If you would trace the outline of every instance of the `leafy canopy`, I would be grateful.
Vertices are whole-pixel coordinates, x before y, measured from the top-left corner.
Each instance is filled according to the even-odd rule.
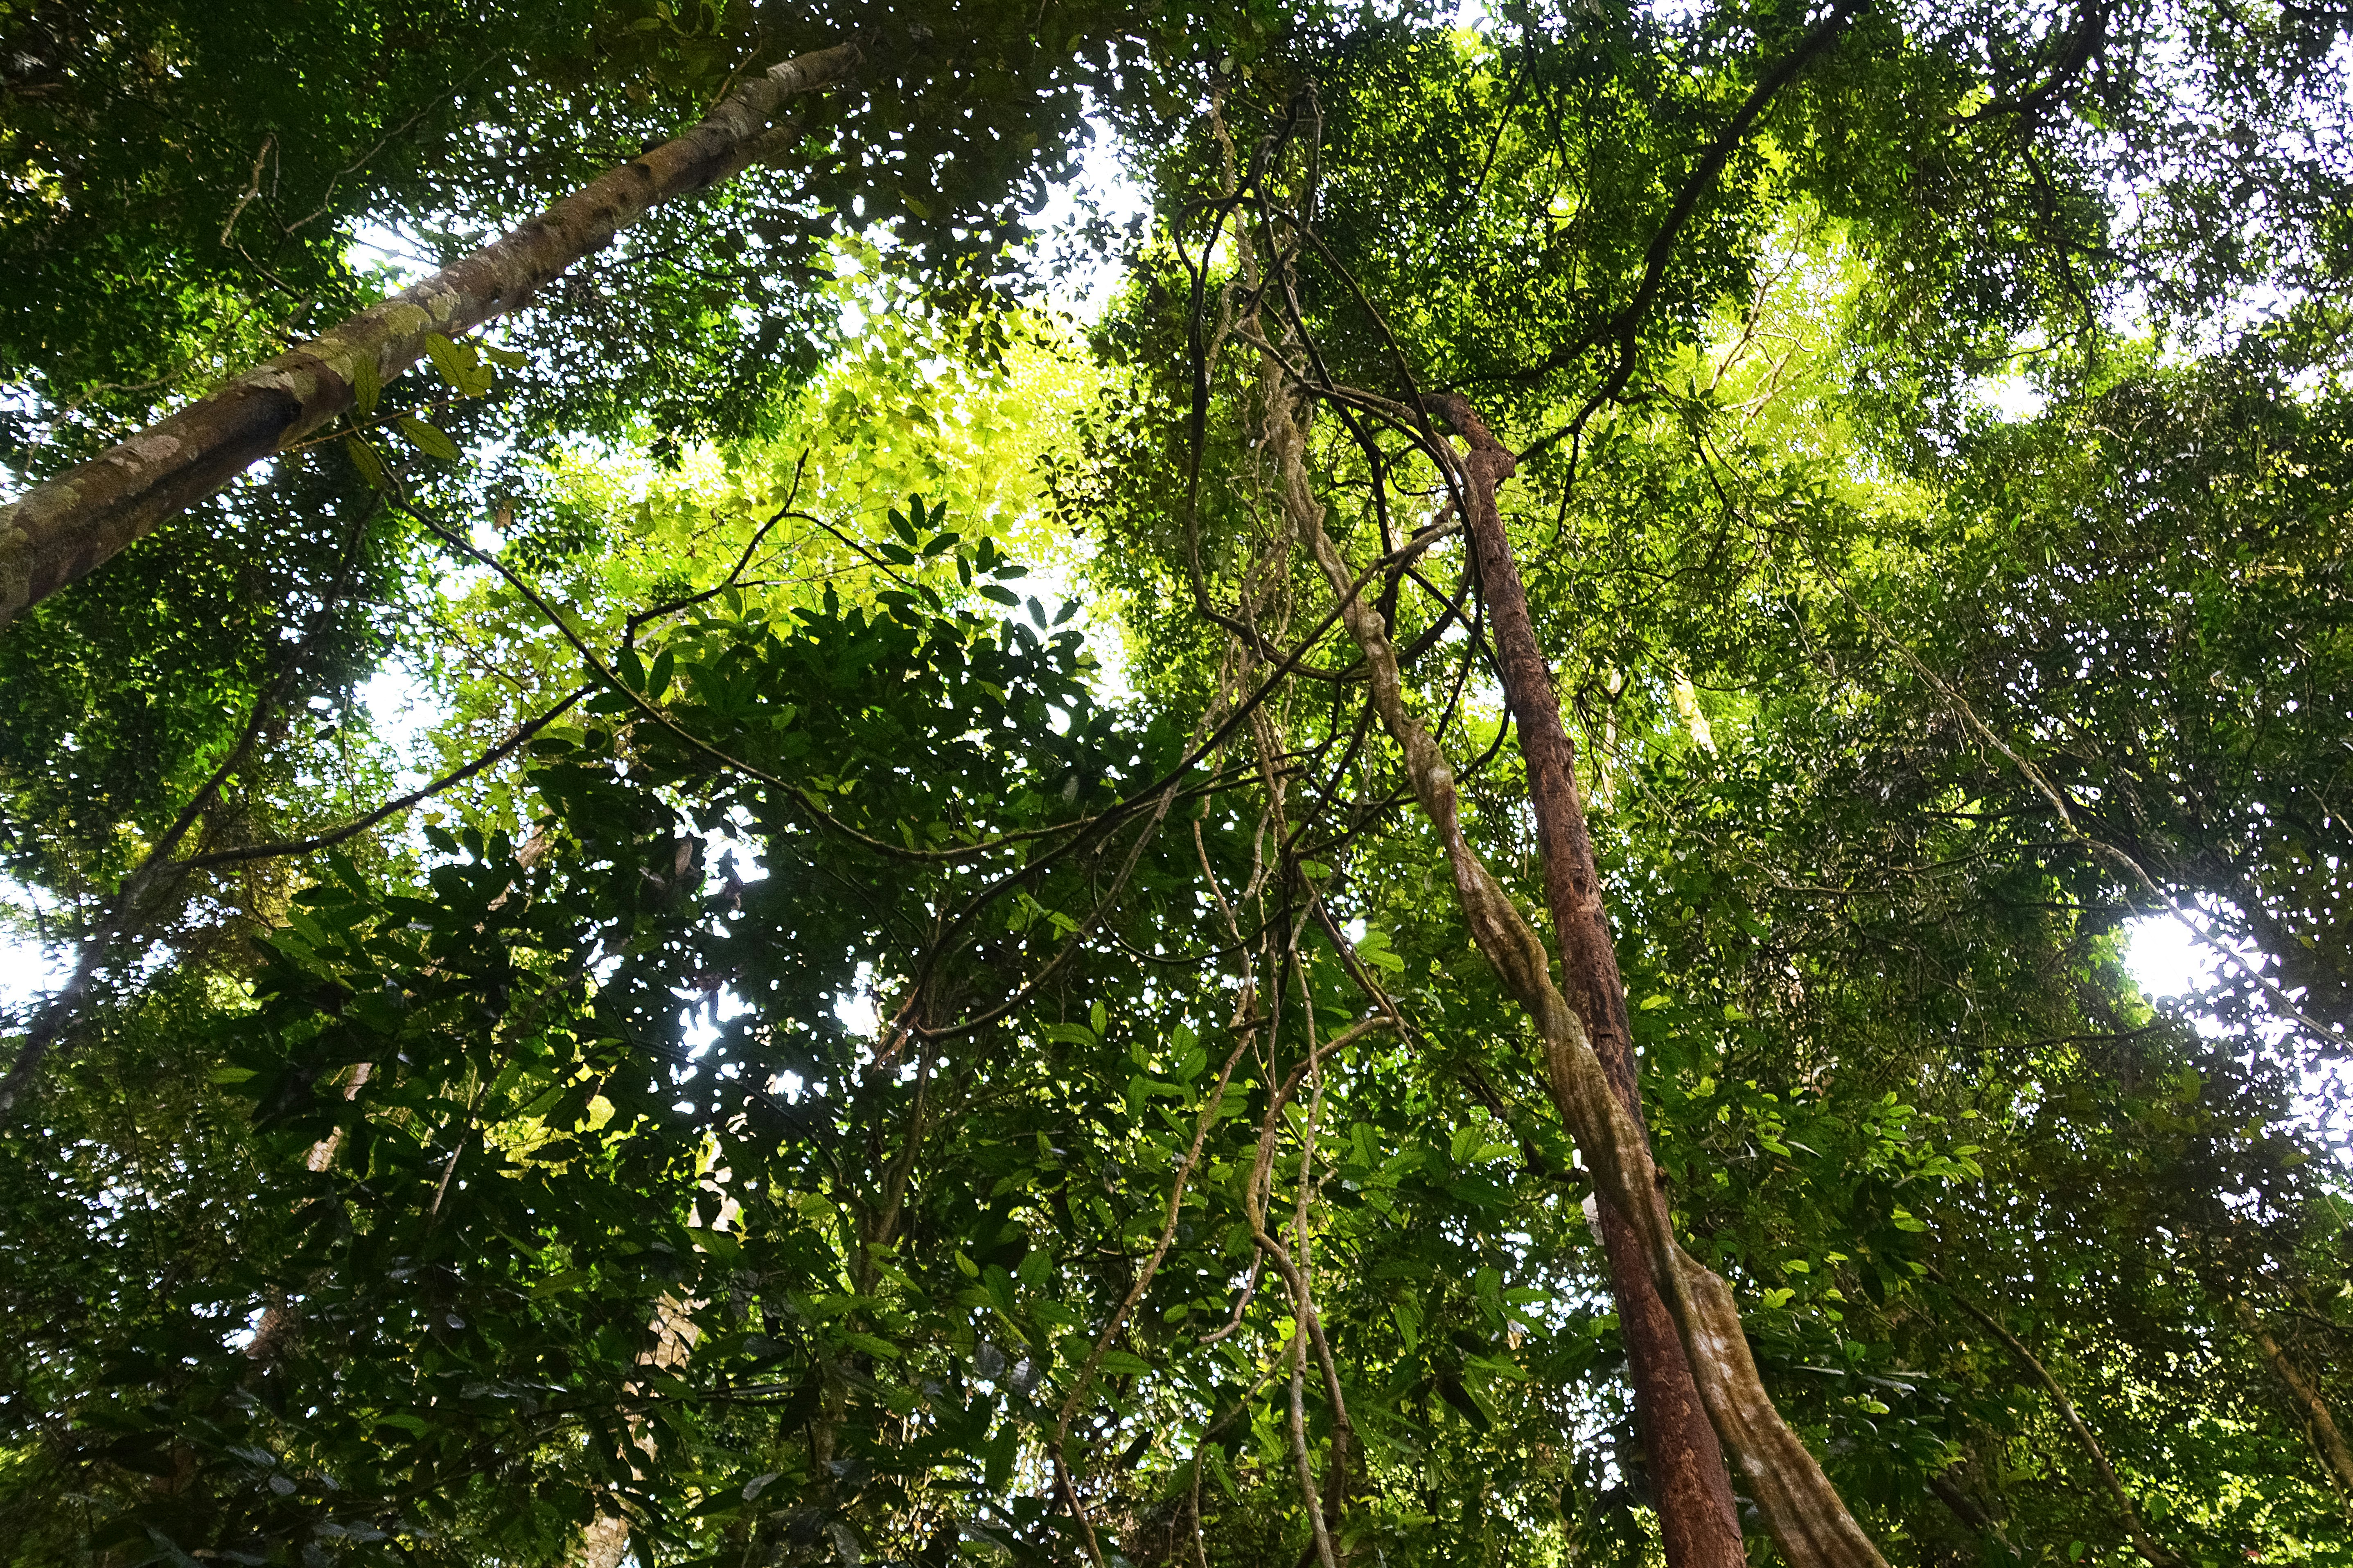
[[[454,254],[691,117],[737,69],[854,35],[873,62],[776,163],[630,234],[493,340],[438,345],[433,368],[30,614],[0,640],[0,784],[13,920],[82,984],[9,1019],[30,1088],[0,1132],[0,1552],[11,1563],[1197,1563],[1651,1562],[1659,1525],[1585,1166],[1545,1095],[1536,1036],[1482,958],[1286,500],[1270,420],[1312,403],[1302,481],[1404,651],[1408,696],[1454,762],[1467,837],[1526,910],[1545,900],[1524,769],[1493,680],[1483,598],[1451,517],[1415,397],[1461,392],[1521,458],[1501,506],[1578,752],[1654,1149],[1683,1244],[1733,1284],[1767,1387],[1891,1562],[2094,1562],[2142,1548],[2198,1563],[2353,1561],[2327,1423],[2347,1421],[2353,1215],[2342,1138],[2348,970],[2344,37],[2316,12],[2170,5],[1375,9],[245,6],[5,9],[9,466],[47,473],[394,281],[354,241]],[[1092,127],[1118,136],[1151,203],[1111,309],[1082,325],[1020,302],[1048,263],[1011,245]],[[2152,1003],[2124,964],[2135,921],[2179,911],[2225,956],[2203,994]],[[428,720],[413,755],[370,728],[389,670]]]

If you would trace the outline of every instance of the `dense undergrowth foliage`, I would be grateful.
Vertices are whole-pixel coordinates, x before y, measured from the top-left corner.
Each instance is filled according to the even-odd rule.
[[[20,488],[57,476],[240,368],[456,257],[797,52],[854,41],[862,62],[733,182],[657,212],[543,292],[0,628],[0,846],[12,938],[0,1123],[0,1562],[23,1563],[1577,1564],[1722,1564],[1682,1529],[1711,1505],[1641,1387],[1665,1357],[1725,1436],[1730,1552],[1762,1563],[2353,1563],[2348,736],[2348,37],[2334,13],[2216,5],[1268,7],[73,5],[0,5],[6,461]],[[1559,813],[1514,671],[1490,516],[1559,697],[1656,1186],[1689,1264],[1624,1262],[1621,1147],[1578,1132],[1575,1051],[1608,1066],[1611,1006],[1555,948],[1573,1028],[1529,1001],[1477,879],[1564,944]],[[1774,1458],[1729,1415],[1693,1279],[1725,1282],[1762,1391],[1810,1458]],[[1122,148],[1145,216],[1024,229],[1090,136]],[[2216,959],[2211,984],[2153,1003],[2124,962],[2148,919],[2186,920]],[[1042,302],[1079,263],[1120,270],[1083,322]],[[1825,1547],[1773,1489],[1784,1480],[1866,1544]]]

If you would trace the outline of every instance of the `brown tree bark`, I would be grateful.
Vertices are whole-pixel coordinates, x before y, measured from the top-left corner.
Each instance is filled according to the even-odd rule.
[[[638,1365],[670,1372],[686,1362],[701,1334],[691,1315],[700,1303],[684,1301],[667,1292],[659,1300],[649,1330],[654,1340],[638,1357]],[[628,1548],[631,1528],[629,1518],[614,1500],[607,1499],[596,1518],[583,1530],[578,1568],[618,1568]],[[632,1412],[626,1419],[633,1445],[650,1460],[656,1458],[656,1447],[642,1415]],[[632,1479],[643,1480],[644,1470],[632,1460]]]
[[[608,173],[489,245],[323,334],[245,374],[90,461],[38,484],[0,509],[0,626],[57,589],[93,570],[165,520],[218,490],[240,472],[352,407],[358,366],[370,363],[379,383],[389,383],[422,356],[430,334],[456,337],[526,304],[539,289],[660,204],[729,179],[768,151],[762,133],[786,99],[844,80],[861,58],[857,46],[847,43],[782,62],[735,89],[695,128]]]
[[[1544,869],[1546,896],[1563,957],[1567,992],[1619,1103],[1647,1136],[1622,982],[1606,925],[1597,868],[1575,775],[1575,749],[1563,726],[1552,675],[1532,628],[1525,591],[1497,511],[1495,489],[1514,471],[1515,461],[1459,394],[1425,401],[1471,443],[1463,460],[1465,521],[1492,627],[1505,698],[1517,728]],[[1613,1202],[1597,1194],[1598,1226],[1604,1242],[1668,1563],[1740,1568],[1746,1562],[1736,1500],[1721,1447],[1700,1397],[1682,1342],[1626,1216]]]
[[[1366,658],[1375,707],[1400,752],[1415,796],[1439,835],[1470,934],[1504,986],[1529,1015],[1544,1047],[1548,1091],[1593,1171],[1598,1198],[1623,1213],[1678,1331],[1702,1400],[1725,1449],[1733,1457],[1768,1530],[1793,1568],[1885,1568],[1884,1560],[1854,1520],[1809,1450],[1779,1415],[1761,1384],[1729,1286],[1681,1248],[1657,1182],[1646,1136],[1618,1100],[1580,1020],[1553,982],[1546,948],[1462,834],[1452,764],[1406,702],[1396,652],[1379,613],[1356,592],[1354,574],[1324,531],[1302,457],[1303,422],[1274,421],[1286,515],[1296,536],[1313,552],[1341,603],[1342,621]]]

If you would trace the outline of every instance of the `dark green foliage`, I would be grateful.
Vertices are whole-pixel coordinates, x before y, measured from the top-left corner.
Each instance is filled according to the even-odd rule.
[[[1474,950],[1322,585],[1277,525],[1251,321],[1323,392],[1307,461],[1332,535],[1361,565],[1430,521],[1442,489],[1395,410],[1417,386],[1464,390],[1524,460],[1504,514],[1578,744],[1660,1168],[1684,1241],[1733,1284],[1769,1390],[1894,1563],[2119,1562],[2131,1549],[2106,1484],[2000,1321],[2080,1409],[2155,1535],[2189,1562],[2346,1563],[2353,1543],[2304,1405],[2254,1351],[2252,1311],[2346,1423],[2353,1242],[2342,1138],[2347,945],[2343,42],[2318,13],[2109,6],[1657,10],[1505,6],[1476,30],[1426,15],[988,5],[926,9],[7,13],[8,159],[7,216],[5,366],[23,392],[22,468],[48,468],[261,344],[301,300],[337,311],[382,287],[344,255],[362,224],[455,251],[691,117],[736,67],[855,34],[871,56],[858,92],[811,103],[799,155],[637,230],[522,317],[491,396],[391,388],[370,431],[396,506],[341,450],[295,461],[147,541],[0,640],[7,870],[88,924],[260,706],[264,733],[190,847],[235,847],[347,820],[394,793],[382,754],[322,723],[384,658],[408,657],[449,704],[453,762],[583,681],[587,699],[434,815],[156,894],[0,1142],[0,1562],[561,1563],[617,1516],[646,1563],[1191,1562],[1294,1568],[1314,1552],[1299,1458],[1356,1565],[1649,1562],[1657,1524],[1582,1169],[1545,1093],[1534,1037]],[[1054,516],[1094,552],[1065,571],[1121,619],[1124,687],[999,545],[1028,521],[804,491],[791,392],[835,353],[837,236],[884,225],[891,300],[958,310],[975,376],[1004,371],[1018,216],[1071,163],[1088,101],[1144,146],[1159,226],[1090,344],[1102,395],[1039,394],[1005,462],[1044,450]],[[1488,864],[1534,909],[1542,870],[1459,542],[1373,583]],[[584,500],[539,459],[586,435],[677,464],[712,437],[776,549],[733,578],[737,504]],[[2248,954],[2188,1005],[2152,1005],[2123,967],[2133,921],[2179,906]],[[1265,1230],[1309,1267],[1348,1433],[1314,1352],[1293,1359],[1295,1305],[1250,1222],[1261,1159]],[[952,424],[966,410],[843,395],[838,419]],[[2043,405],[1996,419],[1976,381],[2017,368]],[[1239,236],[1296,286],[1251,301]],[[458,463],[383,422],[406,412],[451,432]],[[259,145],[274,137],[263,188],[219,243]]]

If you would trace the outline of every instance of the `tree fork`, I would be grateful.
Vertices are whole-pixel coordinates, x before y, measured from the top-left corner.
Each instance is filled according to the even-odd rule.
[[[1620,1106],[1647,1134],[1621,979],[1605,924],[1597,868],[1574,773],[1575,751],[1563,725],[1551,673],[1534,635],[1525,595],[1496,510],[1496,491],[1516,463],[1459,394],[1422,400],[1471,444],[1463,465],[1465,517],[1482,594],[1490,614],[1502,683],[1517,728],[1535,821],[1547,900],[1562,952],[1567,994]],[[1604,1243],[1636,1397],[1636,1413],[1650,1466],[1667,1561],[1672,1568],[1741,1568],[1746,1560],[1729,1472],[1675,1327],[1626,1216],[1606,1195],[1597,1193],[1598,1226]]]
[[[0,627],[59,588],[97,568],[163,521],[221,489],[239,473],[352,407],[359,365],[371,364],[378,384],[389,383],[421,357],[430,335],[458,336],[527,304],[538,289],[662,203],[718,184],[776,149],[764,132],[785,100],[845,80],[862,58],[856,44],[846,43],[786,60],[733,89],[695,128],[613,170],[470,255],[313,339],[246,373],[88,462],[37,484],[0,509]]]

